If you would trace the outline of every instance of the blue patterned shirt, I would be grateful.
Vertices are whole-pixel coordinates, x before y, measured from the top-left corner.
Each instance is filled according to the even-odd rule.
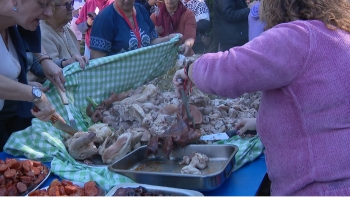
[[[128,25],[124,18],[120,15],[117,12],[114,8],[113,4],[111,4],[98,14],[94,21],[93,26],[91,33],[90,44],[90,48],[94,50],[107,53],[107,55],[111,55],[136,49],[138,48],[138,43],[137,39],[135,35]],[[139,4],[134,4],[137,13],[136,18],[139,27],[141,38],[141,43],[142,47],[150,46],[152,40],[158,37],[155,27],[146,10],[143,6]]]

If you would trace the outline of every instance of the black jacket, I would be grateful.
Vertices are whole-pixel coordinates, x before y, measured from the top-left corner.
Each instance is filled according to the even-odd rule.
[[[27,64],[27,59],[26,50],[35,53],[41,53],[41,38],[40,27],[33,31],[26,30],[19,26],[13,26],[8,28],[10,37],[11,37],[12,41],[17,53],[19,62],[21,66],[21,71],[17,81],[24,84],[28,84],[27,77],[27,73],[28,69]],[[32,117],[30,110],[33,106],[32,102],[21,101],[17,101],[17,114],[19,117],[26,118]],[[4,115],[0,113],[0,116]]]
[[[231,45],[231,47],[240,46],[248,42],[248,15],[250,11],[245,0],[213,0],[214,19],[213,23],[214,31],[214,40],[218,42],[218,43],[227,44]]]

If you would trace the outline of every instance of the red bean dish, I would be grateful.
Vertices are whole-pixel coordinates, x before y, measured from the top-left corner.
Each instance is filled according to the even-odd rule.
[[[4,161],[0,159],[0,196],[11,196],[24,195],[33,189],[39,184],[43,181],[49,172],[49,169],[39,161],[27,160],[19,160],[11,158],[12,159],[8,158]]]

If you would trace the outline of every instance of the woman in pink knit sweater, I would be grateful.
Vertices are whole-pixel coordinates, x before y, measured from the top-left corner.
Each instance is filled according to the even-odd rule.
[[[175,80],[179,77],[192,81],[202,92],[233,98],[248,92],[263,91],[257,121],[257,131],[265,147],[265,151],[268,174],[271,181],[271,195],[350,195],[350,68],[350,1],[346,0],[263,0],[262,5],[263,17],[266,23],[266,31],[256,38],[241,47],[235,47],[225,52],[211,53],[203,55],[189,67],[187,76],[183,69],[176,72],[173,82],[177,89],[181,88],[181,83]]]

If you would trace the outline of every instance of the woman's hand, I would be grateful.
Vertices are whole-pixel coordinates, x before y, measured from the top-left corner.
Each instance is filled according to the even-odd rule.
[[[62,62],[62,66],[64,67],[75,62],[79,62],[80,67],[83,69],[85,69],[87,62],[88,61],[86,57],[84,56],[82,56],[78,54],[74,54],[72,57],[67,60]]]
[[[191,47],[187,44],[183,44],[179,47],[181,48],[181,52],[182,52],[185,57],[186,55],[186,57],[190,55],[191,51]]]
[[[46,59],[41,62],[41,63],[43,70],[47,79],[57,87],[58,87],[63,91],[65,91],[65,89],[63,84],[65,83],[65,79],[63,75],[62,69],[51,60],[47,59]]]
[[[179,35],[181,40],[182,34],[176,33],[171,33],[173,34],[169,34],[168,37],[169,37],[169,41],[173,38],[177,36],[178,35]]]
[[[164,30],[162,26],[155,26],[155,30],[156,30],[158,34],[162,34]]]
[[[186,82],[185,93],[187,94],[189,91],[191,87],[192,82],[185,73],[184,69],[179,69],[181,70],[176,71],[175,75],[174,73],[173,81],[172,81],[175,88],[175,90],[179,98],[181,97],[181,93],[180,90],[183,89],[184,89],[184,82]]]
[[[96,17],[97,16],[95,12],[88,12],[87,15],[87,22],[86,20],[87,25],[92,26],[94,21],[94,17],[95,19]]]
[[[28,85],[32,86],[36,86],[37,87],[43,92],[47,92],[49,89],[49,87],[46,87],[44,86],[40,83],[33,81],[29,82],[28,81]]]
[[[182,42],[181,37],[182,39],[183,35],[179,33],[172,33],[174,34],[169,34],[168,37],[169,37],[169,41],[173,38],[177,36],[179,36],[179,41],[175,44],[178,46],[180,46]]]
[[[31,112],[36,118],[40,119],[40,120],[45,122],[50,120],[51,117],[54,113],[58,117],[62,119],[55,111],[54,107],[53,106],[49,101],[46,96],[45,93],[42,93],[42,95],[40,99],[36,102],[34,104],[41,110],[37,112],[36,111],[32,109]]]
[[[248,130],[256,130],[256,118],[243,118],[245,119],[241,119],[235,126],[235,129],[239,130],[237,132],[241,137],[245,136],[244,133]],[[251,134],[246,135],[249,137],[251,137]]]

